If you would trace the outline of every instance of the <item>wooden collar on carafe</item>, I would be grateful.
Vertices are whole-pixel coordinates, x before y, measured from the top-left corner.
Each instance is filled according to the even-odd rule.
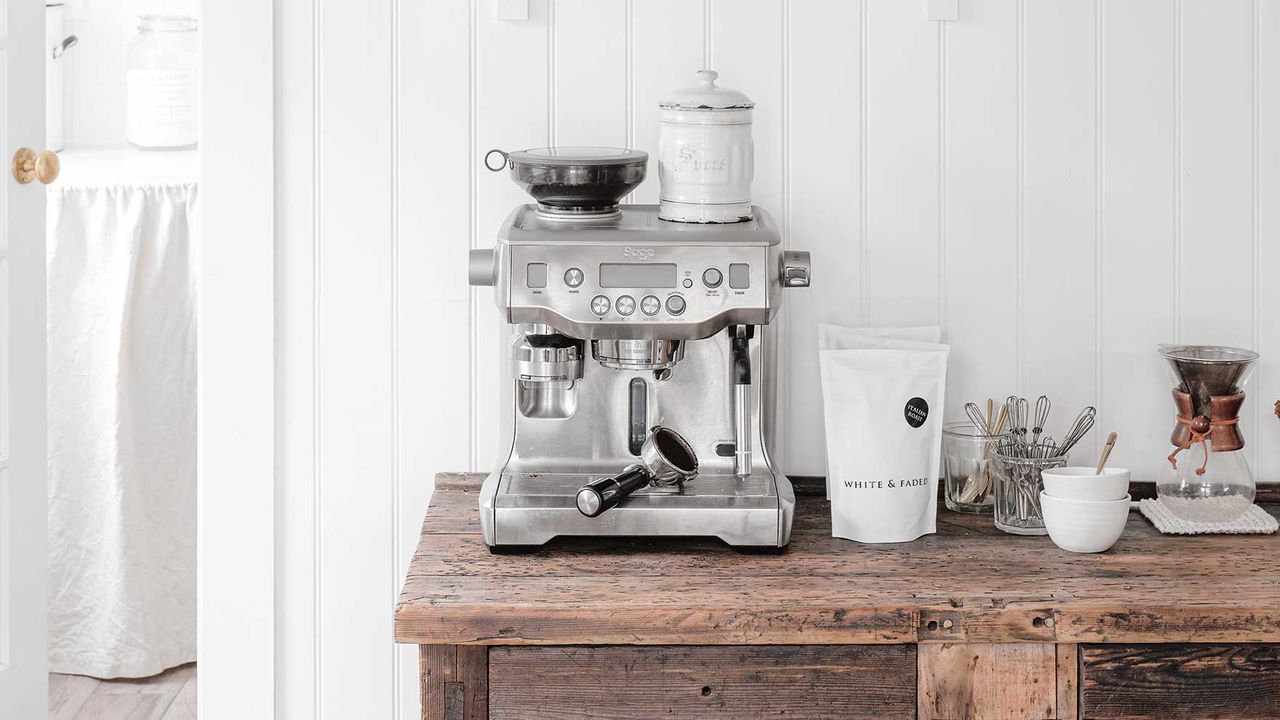
[[[1209,415],[1196,415],[1192,395],[1175,388],[1172,393],[1177,407],[1176,425],[1170,439],[1175,449],[1167,458],[1176,470],[1178,453],[1196,443],[1201,444],[1204,451],[1204,462],[1195,472],[1202,476],[1206,471],[1210,446],[1214,452],[1226,452],[1242,449],[1245,441],[1238,428],[1240,408],[1245,398],[1245,393],[1210,396]]]

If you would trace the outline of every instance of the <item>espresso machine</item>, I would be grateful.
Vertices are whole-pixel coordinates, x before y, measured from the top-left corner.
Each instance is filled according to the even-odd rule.
[[[616,205],[643,177],[645,153],[633,153],[596,166],[576,156],[577,168],[606,168],[597,185],[613,188],[599,198],[557,197],[537,191],[555,184],[545,170],[570,166],[504,154],[513,176],[540,202],[516,207],[501,225],[495,248],[471,251],[469,276],[472,286],[493,286],[506,346],[500,459],[483,483],[479,501],[484,541],[494,551],[541,545],[559,536],[711,536],[739,548],[782,549],[789,541],[794,504],[792,485],[774,463],[777,389],[778,311],[785,289],[809,286],[809,253],[784,250],[778,230],[764,209],[756,207],[749,221],[726,224],[687,224],[659,219],[657,205]]]

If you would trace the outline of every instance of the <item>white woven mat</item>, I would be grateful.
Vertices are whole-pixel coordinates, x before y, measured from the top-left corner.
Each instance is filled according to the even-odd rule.
[[[1144,499],[1135,503],[1141,512],[1163,534],[1268,534],[1276,532],[1280,525],[1275,518],[1260,507],[1252,504],[1242,515],[1229,522],[1196,522],[1186,521],[1174,516],[1160,499]],[[1195,500],[1199,503],[1215,502],[1211,499]]]

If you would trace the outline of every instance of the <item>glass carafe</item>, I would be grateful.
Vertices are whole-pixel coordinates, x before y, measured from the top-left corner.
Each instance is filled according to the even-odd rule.
[[[1255,498],[1255,480],[1244,455],[1244,440],[1239,427],[1239,412],[1245,398],[1243,387],[1251,374],[1258,355],[1251,351],[1231,347],[1188,345],[1160,345],[1159,350],[1169,368],[1174,383],[1173,396],[1176,407],[1176,422],[1171,438],[1173,449],[1157,475],[1157,493],[1162,503],[1179,519],[1197,522],[1224,522],[1237,518],[1249,508]]]

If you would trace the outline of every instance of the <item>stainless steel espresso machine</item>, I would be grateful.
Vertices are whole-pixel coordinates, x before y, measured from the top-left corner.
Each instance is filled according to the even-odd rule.
[[[540,203],[516,207],[501,227],[495,249],[472,251],[469,270],[471,285],[491,285],[510,339],[500,459],[484,482],[479,500],[484,540],[494,550],[540,545],[558,536],[710,536],[742,548],[781,548],[788,544],[794,504],[792,486],[773,461],[777,383],[778,310],[785,288],[809,286],[809,253],[784,250],[778,230],[765,211],[755,207],[753,220],[729,224],[688,224],[659,220],[656,205],[617,206],[617,201],[640,181],[632,176],[598,199],[541,194],[520,176],[521,162],[514,152],[505,158],[514,176]],[[628,161],[614,157],[609,171],[615,175]],[[542,176],[533,185],[553,183]]]

